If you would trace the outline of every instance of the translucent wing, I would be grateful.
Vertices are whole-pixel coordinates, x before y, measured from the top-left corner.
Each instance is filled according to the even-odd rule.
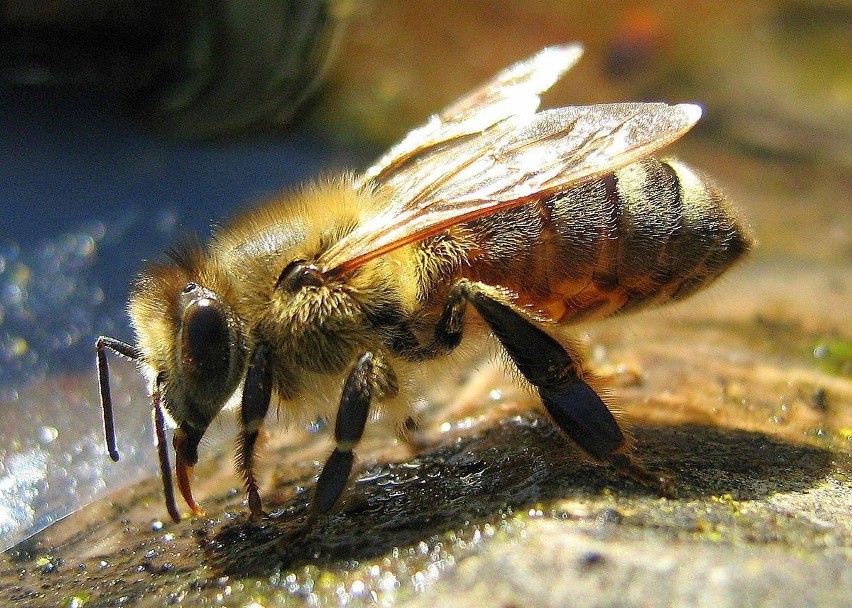
[[[361,176],[355,187],[362,186],[369,181],[385,181],[403,166],[428,153],[435,148],[479,133],[501,121],[514,116],[532,116],[536,111],[540,102],[539,96],[561,78],[581,57],[583,50],[579,43],[547,47],[531,57],[502,71],[484,85],[458,100],[438,114],[432,116],[426,124],[409,132],[404,139],[394,146]]]
[[[610,172],[647,156],[682,136],[700,118],[700,107],[688,104],[671,106],[658,103],[623,103],[551,109],[538,113],[506,113],[480,133],[471,133],[421,147],[408,155],[392,153],[390,163],[377,163],[376,178],[362,180],[361,187],[375,188],[384,199],[390,201],[386,207],[326,251],[317,262],[330,274],[342,274],[392,250],[435,234],[448,227],[539,199]],[[465,107],[470,118],[460,119],[457,124],[473,125],[477,108],[471,105],[477,95],[489,88],[482,89],[451,107]],[[500,93],[493,93],[488,99],[498,99]],[[493,105],[487,105],[484,111],[489,114]]]

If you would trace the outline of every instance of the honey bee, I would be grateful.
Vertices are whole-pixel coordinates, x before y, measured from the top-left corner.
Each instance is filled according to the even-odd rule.
[[[700,119],[700,107],[690,104],[622,103],[538,110],[539,98],[581,57],[580,44],[549,47],[503,71],[414,130],[361,175],[328,179],[251,209],[216,230],[207,248],[193,241],[168,252],[168,262],[147,264],[136,281],[128,304],[137,340],[136,346],[101,336],[96,347],[107,448],[117,461],[106,350],[135,360],[149,381],[166,507],[176,522],[180,517],[173,491],[166,438],[167,416],[172,424],[177,487],[192,512],[203,513],[191,494],[190,477],[205,430],[227,404],[238,408],[240,425],[235,466],[244,479],[251,518],[263,517],[256,475],[256,447],[263,420],[272,404],[290,420],[335,414],[334,447],[317,481],[309,511],[315,516],[330,512],[344,490],[367,419],[377,408],[401,426],[411,413],[407,377],[413,364],[446,356],[462,343],[463,333],[493,336],[523,379],[538,394],[552,422],[585,453],[667,496],[675,493],[675,481],[665,472],[647,470],[634,455],[614,416],[589,383],[576,347],[554,338],[544,329],[683,298],[710,283],[750,249],[750,239],[716,187],[680,161],[652,159],[650,155],[681,137]],[[323,394],[317,409],[310,409],[308,397]]]

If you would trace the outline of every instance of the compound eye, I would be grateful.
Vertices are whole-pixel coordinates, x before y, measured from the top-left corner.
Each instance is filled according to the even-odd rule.
[[[233,333],[223,306],[217,299],[202,297],[191,302],[184,310],[181,331],[181,363],[185,378],[197,396],[206,396],[212,400],[221,398],[229,383],[235,347]]]

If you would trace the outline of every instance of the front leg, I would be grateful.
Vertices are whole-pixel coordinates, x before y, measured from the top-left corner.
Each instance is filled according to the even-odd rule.
[[[319,477],[310,510],[312,518],[327,513],[332,509],[342,493],[349,478],[354,460],[354,449],[362,437],[373,398],[394,397],[398,392],[398,383],[394,372],[381,357],[368,352],[362,355],[348,375],[343,390],[335,424],[335,435],[336,447],[326,462]]]
[[[270,404],[272,379],[269,353],[270,347],[261,341],[255,348],[251,356],[244,385],[240,410],[242,429],[239,437],[236,458],[237,469],[242,472],[245,481],[250,515],[253,520],[260,520],[263,515],[262,505],[254,472],[256,444],[262,424]]]

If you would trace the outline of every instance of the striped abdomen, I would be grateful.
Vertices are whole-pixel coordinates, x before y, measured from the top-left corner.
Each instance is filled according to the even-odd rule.
[[[570,322],[581,318],[606,316],[639,306],[684,298],[712,281],[749,249],[750,241],[717,189],[681,162],[647,159],[621,169],[601,179],[574,188],[556,196],[478,220],[463,226],[470,265],[459,270],[461,276],[509,288],[520,295],[519,304],[532,306],[558,322]]]

